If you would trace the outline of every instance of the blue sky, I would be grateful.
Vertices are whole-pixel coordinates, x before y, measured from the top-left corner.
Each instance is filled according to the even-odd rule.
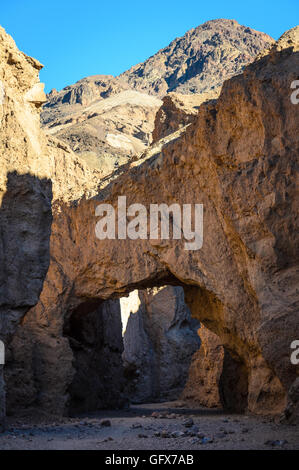
[[[86,76],[96,74],[108,74],[117,75],[135,64],[143,61],[165,46],[175,38],[181,36],[188,30],[206,21],[217,18],[232,18],[242,24],[267,33],[276,39],[285,31],[299,23],[299,0],[236,0],[203,0],[138,0],[127,1],[113,0],[52,0],[48,2],[37,0],[1,0],[0,23],[14,38],[19,48],[42,62],[45,66],[40,75],[42,81],[46,83],[46,92],[53,88],[60,89]]]

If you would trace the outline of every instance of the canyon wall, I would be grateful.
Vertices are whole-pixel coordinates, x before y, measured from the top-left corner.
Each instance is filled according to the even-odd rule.
[[[49,93],[41,115],[41,121],[45,131],[68,144],[81,160],[87,163],[89,167],[111,172],[119,166],[131,160],[134,155],[140,155],[151,144],[156,112],[161,105],[160,97],[166,99],[164,109],[159,111],[162,119],[164,110],[168,109],[165,125],[169,131],[172,127],[171,107],[168,103],[167,93],[174,91],[178,98],[170,98],[186,104],[190,94],[200,103],[219,92],[224,81],[242,71],[244,66],[252,62],[257,54],[275,42],[270,36],[239,24],[235,20],[219,19],[210,21],[189,31],[182,38],[177,38],[166,47],[159,51],[144,62],[133,67],[119,76],[103,75],[95,75],[83,78],[74,84],[67,86],[60,91],[53,90]],[[186,112],[182,105],[182,117]]]
[[[223,369],[224,349],[218,336],[210,331],[202,325],[198,331],[201,343],[200,349],[193,355],[190,367],[188,373],[188,379],[181,395],[182,399],[194,401],[199,404],[210,408],[222,406],[220,387],[220,380]]]
[[[110,407],[115,408],[123,406],[127,403],[125,392],[125,383],[122,359],[123,345],[121,333],[121,321],[119,300],[104,302],[95,309],[86,309],[74,311],[66,320],[60,317],[26,316],[17,331],[8,349],[5,370],[5,378],[7,389],[7,414],[17,414],[26,411],[47,413],[56,415],[71,414]]]
[[[37,303],[50,262],[50,238],[52,218],[52,208],[54,201],[61,200],[68,201],[84,194],[91,195],[96,193],[100,173],[90,172],[72,153],[66,146],[53,138],[47,138],[40,128],[40,108],[46,100],[43,87],[39,80],[39,72],[42,66],[39,62],[19,51],[11,37],[5,33],[4,29],[0,28],[0,151],[1,155],[0,172],[0,340],[4,342],[6,349],[6,357],[9,356],[9,344],[20,322],[28,310]],[[0,364],[0,428],[4,428],[5,402],[5,385],[3,379],[3,368]]]
[[[191,314],[184,301],[183,289],[179,287],[166,286],[137,292],[134,303],[128,302],[128,311],[129,315],[124,334],[124,350],[123,357],[126,375],[128,379],[128,396],[133,402],[142,403],[174,399],[178,398],[185,385],[192,356],[201,344],[196,331],[197,322],[191,319]]]
[[[42,86],[39,82],[38,73],[42,66],[39,62],[18,51],[13,40],[0,27],[0,152],[1,156],[0,167],[0,333],[0,339],[6,346],[15,331],[16,327],[28,309],[37,303],[49,264],[49,242],[52,217],[51,213],[52,185],[47,173],[43,171],[42,157],[38,140],[40,133],[38,109],[45,100]],[[0,364],[0,429],[4,428],[5,404],[5,388],[3,380],[3,366]]]

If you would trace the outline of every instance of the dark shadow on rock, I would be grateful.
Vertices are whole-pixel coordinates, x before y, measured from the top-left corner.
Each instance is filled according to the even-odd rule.
[[[224,348],[223,368],[219,383],[219,393],[223,408],[231,412],[236,412],[241,413],[245,411],[247,407],[248,397],[248,372],[244,363],[238,358],[232,356],[228,350]]]
[[[99,304],[99,300],[91,301],[81,305],[71,313],[64,327],[64,335],[68,340],[74,356],[73,365],[75,372],[73,379],[67,391],[69,395],[67,406],[67,412],[71,415],[82,412],[110,408],[122,408],[127,402],[124,392],[125,380],[122,359],[123,346],[120,307],[119,299],[105,301]]]
[[[51,206],[52,200],[52,181],[46,178],[42,179],[30,174],[19,174],[15,171],[7,174],[6,191],[3,196],[0,209],[0,338],[7,346],[21,320],[27,311],[37,303],[49,265],[50,257],[50,238],[52,218]],[[0,425],[4,423],[5,405],[5,390],[2,370],[0,377]]]

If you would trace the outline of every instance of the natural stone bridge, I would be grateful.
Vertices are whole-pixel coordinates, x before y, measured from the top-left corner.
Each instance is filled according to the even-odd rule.
[[[187,302],[194,316],[220,337],[223,344],[237,363],[236,389],[240,385],[240,393],[246,396],[249,410],[256,412],[281,412],[286,404],[286,393],[298,374],[298,368],[290,363],[290,343],[299,336],[298,307],[296,300],[296,287],[298,283],[298,215],[296,178],[298,169],[299,121],[298,108],[290,102],[291,83],[297,77],[296,66],[299,58],[298,39],[293,30],[292,45],[288,37],[282,39],[269,55],[260,58],[242,74],[225,83],[219,100],[201,106],[198,118],[180,137],[167,144],[161,151],[133,164],[121,174],[112,178],[96,197],[71,205],[58,205],[54,217],[51,242],[51,263],[39,303],[29,314],[31,324],[43,323],[62,335],[66,323],[95,308],[103,300],[121,297],[132,290],[168,284],[183,286]],[[189,204],[202,203],[204,207],[204,240],[201,250],[187,252],[184,248],[185,240],[98,240],[95,235],[96,207],[103,202],[117,206],[118,196],[127,196],[127,205],[141,203],[149,210],[149,204]],[[56,344],[58,360],[66,346],[64,337],[61,344]]]
[[[298,78],[299,42],[297,28],[281,38],[269,54],[261,57],[242,74],[225,83],[218,101],[201,105],[197,119],[186,131],[163,147],[114,175],[104,184],[96,197],[80,200],[76,203],[56,202],[52,209],[54,217],[50,243],[51,262],[38,304],[26,314],[16,340],[26,345],[30,336],[39,338],[42,350],[52,351],[45,364],[38,358],[45,372],[39,376],[39,383],[45,382],[44,395],[51,395],[50,405],[55,403],[56,411],[64,412],[72,369],[73,354],[65,331],[78,330],[83,316],[99,307],[104,300],[118,298],[133,290],[168,284],[183,286],[187,302],[193,314],[208,328],[217,334],[235,361],[235,384],[240,400],[246,399],[249,410],[259,413],[277,413],[285,409],[287,392],[298,375],[298,367],[290,363],[290,343],[299,337],[298,306],[298,185],[299,120],[298,109],[290,100],[292,82]],[[184,249],[185,240],[100,240],[95,237],[96,207],[103,202],[117,206],[118,196],[127,196],[127,205],[141,203],[149,210],[149,204],[204,204],[204,240],[201,250],[189,251]],[[68,158],[57,149],[59,166],[44,172],[53,179],[54,190]],[[78,183],[76,168],[85,173],[79,163],[74,160],[70,175]],[[53,160],[45,158],[41,166]]]

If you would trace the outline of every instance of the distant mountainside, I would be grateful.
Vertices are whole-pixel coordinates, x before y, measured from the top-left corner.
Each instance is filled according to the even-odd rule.
[[[270,36],[241,25],[236,20],[216,19],[205,23],[189,31],[182,37],[176,39],[163,49],[142,63],[134,66],[119,76],[132,87],[138,90],[163,97],[167,92],[176,91],[187,94],[205,92],[222,85],[224,81],[232,76],[241,72],[245,65],[252,61],[260,51],[269,47],[274,41]]]
[[[94,76],[83,79],[71,86],[65,88],[59,93],[52,91],[48,96],[48,100],[42,112],[42,122],[47,132],[68,144],[71,148],[93,168],[99,168],[105,173],[109,173],[119,165],[126,163],[130,157],[143,152],[151,141],[156,112],[162,104],[161,100],[156,97],[133,90],[120,79],[112,77]]]
[[[174,91],[184,94],[197,94],[217,96],[224,81],[232,76],[241,72],[245,65],[253,61],[257,54],[271,45],[274,41],[270,36],[239,24],[233,20],[221,19],[210,21],[187,32],[183,37],[176,39],[143,63],[136,65],[118,77],[99,75],[87,77],[59,91],[53,90],[48,94],[48,100],[43,109],[41,119],[46,131],[64,141],[93,167],[105,167],[108,171],[125,162],[133,155],[142,153],[151,142],[155,116],[162,103],[160,99],[168,93]]]

